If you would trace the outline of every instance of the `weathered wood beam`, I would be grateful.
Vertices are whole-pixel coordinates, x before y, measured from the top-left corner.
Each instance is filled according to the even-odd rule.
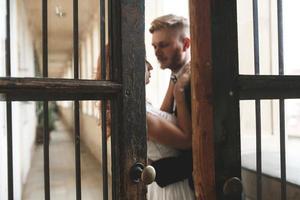
[[[64,79],[38,78],[0,78],[0,94],[1,92],[0,100],[25,101],[32,100],[36,101],[41,100],[50,100],[48,101],[57,100],[94,100],[106,98],[115,95],[120,92],[122,88],[120,84],[109,81],[82,80]]]
[[[112,144],[112,160],[113,190],[113,199],[128,200],[146,200],[146,184],[133,182],[129,176],[131,168],[137,162],[142,163],[146,165],[147,161],[146,115],[145,102],[145,87],[144,83],[145,67],[145,60],[144,31],[145,27],[144,8],[144,0],[116,0],[111,2],[111,26],[110,37],[111,56],[110,61],[112,68],[112,80],[116,80],[122,84],[122,91],[112,103],[112,134],[111,138]]]
[[[195,0],[190,0],[190,11],[191,33],[191,39],[192,43],[191,50],[192,60],[191,58],[192,76],[191,80],[192,90],[192,112],[193,134],[193,172],[196,198],[199,200],[216,200],[215,168],[213,125],[212,79],[212,59],[211,50],[212,46],[211,39],[211,0],[205,0],[201,1]]]
[[[214,133],[215,155],[215,174],[217,199],[228,200],[241,200],[242,185],[241,184],[241,161],[240,138],[239,99],[238,94],[233,91],[236,86],[236,81],[239,73],[238,70],[238,46],[237,13],[236,0],[211,0],[211,11],[212,51],[213,73],[213,94],[214,116]]]
[[[238,86],[236,89],[239,93],[240,99],[257,99],[255,98],[264,99],[268,99],[291,98],[300,98],[300,76],[289,76],[267,75],[240,75],[238,78]]]

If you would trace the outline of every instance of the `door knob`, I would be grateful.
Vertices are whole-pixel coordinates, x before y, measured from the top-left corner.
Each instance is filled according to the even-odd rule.
[[[236,177],[232,177],[232,178],[227,179],[224,184],[223,187],[223,193],[226,195],[240,195],[242,193],[243,189],[242,183],[240,179]]]
[[[143,182],[143,183],[147,185],[152,183],[155,180],[156,174],[154,167],[153,167],[149,165],[145,167],[142,163],[136,163],[131,167],[130,174],[131,180],[135,183]]]

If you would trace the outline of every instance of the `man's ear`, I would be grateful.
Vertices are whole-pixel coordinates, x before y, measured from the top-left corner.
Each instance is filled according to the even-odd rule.
[[[185,51],[190,48],[190,38],[186,37],[184,38],[183,39],[183,51]]]

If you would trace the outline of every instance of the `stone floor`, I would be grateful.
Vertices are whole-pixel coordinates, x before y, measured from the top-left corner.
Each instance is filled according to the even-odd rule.
[[[51,199],[60,200],[72,200],[76,199],[75,178],[75,165],[74,144],[71,137],[67,132],[61,123],[57,123],[57,127],[55,131],[51,132],[51,138],[49,147],[50,155],[50,191]],[[82,193],[82,199],[87,200],[93,200],[102,199],[102,184],[101,167],[98,161],[92,156],[84,145],[81,145],[81,171]],[[24,185],[23,200],[40,200],[44,199],[43,158],[43,145],[37,145],[33,157],[32,167],[31,167],[26,184]]]

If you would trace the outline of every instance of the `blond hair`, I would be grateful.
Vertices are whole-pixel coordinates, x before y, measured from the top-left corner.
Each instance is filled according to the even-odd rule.
[[[184,34],[182,35],[185,37],[189,36],[189,25],[188,21],[185,17],[173,15],[174,14],[169,14],[157,18],[152,21],[150,29],[149,28],[150,33],[155,33],[153,32],[160,30],[167,29],[179,31]]]

